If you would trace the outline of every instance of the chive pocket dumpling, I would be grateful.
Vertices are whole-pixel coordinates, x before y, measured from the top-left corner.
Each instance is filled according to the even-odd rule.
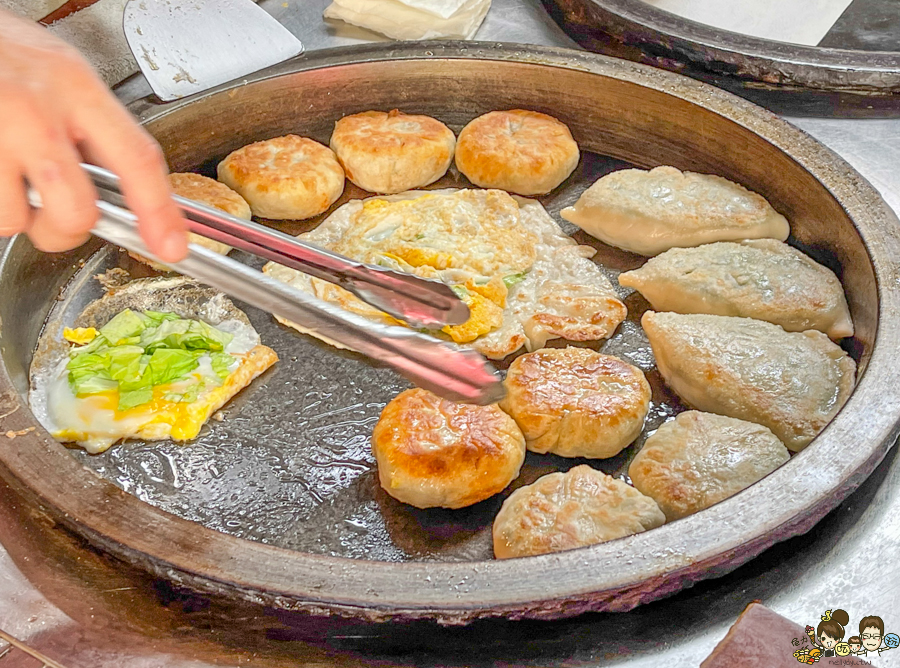
[[[673,248],[646,262],[641,268],[621,274],[618,282],[623,286],[635,288],[647,299],[655,310],[755,318],[779,325],[788,331],[820,330],[834,339],[852,336],[854,330],[843,288],[834,273],[800,251],[774,239],[757,239],[738,242],[719,242],[692,248]]]
[[[532,484],[518,489],[504,502],[494,522],[492,532],[495,557],[499,559],[537,555],[583,547],[627,536],[660,526],[665,523],[665,516],[654,501],[626,483],[585,465],[579,465],[564,473],[559,472],[545,475]]]
[[[675,247],[691,247],[714,242],[761,238],[773,238],[783,241],[789,236],[789,223],[762,196],[719,176],[680,171],[674,167],[662,166],[651,170],[629,169],[615,171],[601,178],[583,193],[575,205],[561,210],[561,216],[605,243],[643,255],[653,256]]]
[[[748,487],[773,471],[790,459],[788,450],[767,427],[742,420],[698,411],[686,411],[661,426],[648,439],[630,464],[628,473],[637,489],[655,500],[669,521],[687,516],[721,501]]]
[[[647,311],[640,320],[651,344],[658,368],[665,381],[679,396],[696,409],[766,425],[791,451],[800,451],[826,426],[847,400],[854,387],[856,365],[846,352],[818,331],[787,332],[777,325],[753,319],[708,315],[687,315]]]

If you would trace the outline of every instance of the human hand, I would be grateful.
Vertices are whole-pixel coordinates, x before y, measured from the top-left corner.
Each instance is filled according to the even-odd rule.
[[[86,161],[103,166],[119,176],[125,200],[138,219],[140,232],[152,253],[167,263],[183,259],[187,249],[186,225],[172,199],[166,176],[167,168],[159,146],[133,119],[76,50],[41,27],[0,10],[0,237],[25,232],[39,250],[53,252],[71,249],[83,243],[98,217],[96,191],[78,163]],[[26,202],[25,179],[40,193],[43,207],[33,211]]]

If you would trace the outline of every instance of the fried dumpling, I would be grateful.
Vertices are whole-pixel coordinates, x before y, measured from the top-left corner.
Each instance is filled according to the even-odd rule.
[[[628,472],[636,489],[655,500],[669,521],[687,516],[721,501],[752,485],[789,460],[789,451],[767,427],[742,420],[698,411],[686,411],[661,426],[648,439],[630,464]]]
[[[563,349],[549,348],[520,356],[510,365],[504,384],[508,395],[498,405],[514,418],[524,434],[528,450],[540,453],[550,453],[565,457],[607,458],[615,456],[636,439],[641,431],[651,402],[651,388],[642,371],[618,358],[579,347],[568,347]]]
[[[812,330],[800,333],[785,332],[781,327],[758,320],[711,315],[687,315],[647,311],[640,320],[651,344],[658,368],[667,384],[683,399],[697,409],[766,425],[791,451],[800,451],[824,428],[848,399],[855,382],[855,361],[823,333]]]
[[[655,310],[756,318],[779,325],[787,331],[800,332],[812,329],[824,332],[832,339],[852,336],[854,329],[841,283],[833,273],[800,251],[774,239],[757,239],[738,242],[719,242],[692,248],[675,248],[647,261],[641,268],[619,275],[620,285],[637,289],[650,303]]]
[[[532,484],[519,488],[506,499],[493,523],[492,534],[495,557],[499,559],[536,555],[567,550],[612,540],[648,530],[663,525],[666,520],[655,501],[624,482],[586,465],[578,465],[565,473],[559,472],[545,475]]]
[[[661,166],[648,171],[637,169],[620,170],[602,177],[583,193],[574,206],[562,209],[561,216],[605,243],[643,255],[656,255],[674,247],[691,247],[713,242],[763,238],[786,239],[790,233],[788,222],[763,197],[719,176],[682,172],[673,167]]]
[[[373,431],[372,448],[377,464],[380,485],[389,495],[403,502],[419,508],[445,507],[454,509],[472,505],[500,492],[516,478],[524,461],[526,450],[524,437],[514,420],[495,404],[484,406],[453,403],[419,387],[401,392],[386,405]]]

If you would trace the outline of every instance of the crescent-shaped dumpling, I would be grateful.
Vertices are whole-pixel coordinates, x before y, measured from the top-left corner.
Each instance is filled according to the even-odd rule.
[[[540,478],[533,484],[519,488],[508,497],[495,519],[492,531],[495,557],[499,559],[536,555],[572,549],[620,538],[660,526],[665,523],[665,516],[654,501],[626,483],[585,465],[579,465],[564,473],[551,473]]]
[[[789,451],[767,427],[742,420],[698,411],[688,411],[679,414],[674,420],[665,423],[648,438],[629,466],[628,473],[636,489],[655,500],[669,521],[687,516],[721,501],[748,487],[773,471],[789,459]]]
[[[786,332],[779,326],[753,319],[708,315],[687,315],[647,311],[640,320],[654,352],[658,369],[669,386],[694,408],[765,425],[792,451],[802,450],[837,413],[849,397],[855,382],[855,362],[846,352],[818,331]]]
[[[680,171],[673,167],[663,166],[647,171],[636,169],[619,170],[602,177],[583,193],[574,206],[563,209],[561,215],[601,241],[642,255],[653,256],[675,247],[691,247],[714,242],[761,238],[773,238],[783,241],[789,236],[789,223],[762,196],[719,176]]]
[[[621,274],[618,282],[623,286],[635,288],[647,299],[655,310],[755,318],[779,325],[788,331],[820,330],[833,339],[852,336],[854,330],[843,288],[834,273],[798,250],[774,239],[758,239],[738,242],[719,242],[692,248],[673,248],[646,262],[641,268]]]

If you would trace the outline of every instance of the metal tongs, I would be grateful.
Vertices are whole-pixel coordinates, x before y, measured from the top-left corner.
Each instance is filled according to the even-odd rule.
[[[97,237],[163,264],[263,310],[289,320],[322,337],[388,365],[420,387],[453,401],[486,404],[499,401],[505,393],[495,370],[481,354],[404,327],[378,324],[311,296],[228,257],[190,243],[186,259],[176,263],[164,263],[150,252],[138,233],[136,216],[125,207],[117,176],[105,169],[84,164],[98,191],[101,216],[91,233]],[[178,196],[172,196],[186,218],[191,231],[343,287],[367,303],[418,328],[431,328],[464,323],[469,317],[468,309],[446,284],[387,269],[363,264],[271,229]],[[40,206],[40,196],[29,188],[31,206]]]

